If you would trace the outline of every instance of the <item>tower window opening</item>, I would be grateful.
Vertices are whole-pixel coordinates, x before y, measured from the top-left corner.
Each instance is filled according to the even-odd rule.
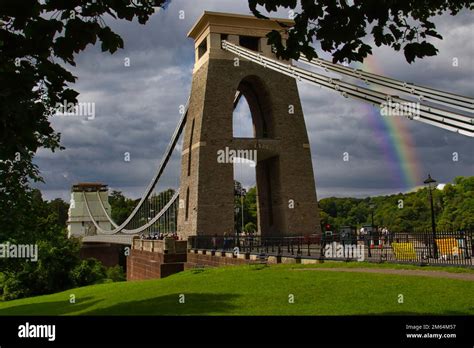
[[[259,37],[247,36],[239,36],[239,45],[248,49],[259,52],[259,45],[260,39]]]
[[[198,59],[200,59],[207,51],[207,38],[205,38],[198,47]]]

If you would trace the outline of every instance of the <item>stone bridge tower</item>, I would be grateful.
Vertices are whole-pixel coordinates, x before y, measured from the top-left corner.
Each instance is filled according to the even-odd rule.
[[[71,190],[71,194],[70,205],[68,213],[68,237],[83,237],[97,234],[96,228],[89,216],[84,199],[84,195],[86,195],[91,213],[101,228],[108,230],[113,229],[107,217],[103,212],[102,208],[99,201],[99,196],[102,201],[105,209],[110,217],[111,213],[111,207],[108,201],[108,186],[100,183],[79,183],[74,185]]]
[[[282,30],[276,20],[263,20],[250,16],[210,12],[205,12],[187,35],[195,40],[195,60],[189,108],[183,143],[180,189],[180,208],[178,216],[178,234],[185,238],[196,235],[234,234],[234,190],[233,163],[220,163],[219,154],[226,150],[250,150],[257,154],[256,175],[258,199],[258,229],[262,236],[282,236],[311,234],[321,232],[309,142],[296,82],[293,78],[264,68],[222,49],[221,40],[225,40],[259,52],[263,55],[276,59],[264,36],[273,29]],[[233,138],[233,105],[237,90],[241,91],[249,105],[252,116],[254,138]],[[279,22],[291,22],[286,19]]]

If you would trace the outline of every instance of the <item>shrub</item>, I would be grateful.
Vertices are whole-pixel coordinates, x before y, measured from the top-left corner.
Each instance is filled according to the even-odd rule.
[[[83,260],[72,270],[71,275],[72,281],[76,287],[100,283],[104,281],[107,277],[106,270],[102,263],[96,259],[92,258],[86,259],[88,260]]]
[[[113,281],[113,282],[124,281],[126,280],[126,276],[124,271],[122,267],[118,265],[116,265],[116,266],[108,268],[106,272],[107,276],[107,278]]]

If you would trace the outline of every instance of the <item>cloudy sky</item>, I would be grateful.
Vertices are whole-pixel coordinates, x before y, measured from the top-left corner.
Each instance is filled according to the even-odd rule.
[[[55,116],[52,120],[53,127],[62,134],[62,144],[67,150],[54,153],[41,150],[35,158],[47,183],[38,186],[47,200],[57,197],[68,199],[71,185],[78,182],[100,181],[132,197],[140,197],[154,173],[179,118],[179,106],[185,103],[190,90],[194,57],[193,41],[185,36],[204,10],[249,14],[247,0],[201,1],[173,0],[168,8],[155,14],[145,26],[134,23],[108,21],[113,29],[123,37],[126,47],[113,55],[100,52],[99,47],[91,47],[77,57],[77,66],[72,70],[79,80],[74,87],[80,92],[79,102],[95,103],[95,118],[72,116]],[[373,107],[357,101],[345,99],[338,94],[302,82],[298,84],[311,145],[313,165],[319,198],[331,196],[351,196],[360,197],[406,191],[421,183],[429,173],[440,182],[448,182],[458,175],[474,175],[474,162],[473,139],[406,119],[387,120]],[[474,22],[472,13],[464,13],[456,17],[445,16],[437,18],[436,22],[444,40],[436,43],[440,51],[438,56],[427,58],[410,65],[405,60],[403,54],[384,48],[376,48],[373,55],[363,65],[353,66],[401,80],[474,97]],[[250,120],[244,102],[236,109],[234,122],[237,133],[246,134]],[[179,156],[175,155],[161,186],[178,186]],[[236,166],[236,179],[248,186],[255,184],[255,174],[247,168]],[[349,161],[342,160],[345,152],[349,153]],[[287,11],[280,11],[277,16],[286,17]],[[459,61],[458,66],[453,66],[454,57]],[[130,60],[130,66],[125,66],[125,60]]]

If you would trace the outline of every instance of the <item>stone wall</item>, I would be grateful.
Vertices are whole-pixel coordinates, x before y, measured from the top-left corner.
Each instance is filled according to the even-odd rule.
[[[185,269],[200,267],[218,267],[234,265],[238,265],[247,264],[251,262],[250,258],[247,258],[248,255],[243,254],[238,257],[234,256],[232,252],[225,252],[205,250],[193,250],[188,252],[187,257],[187,261],[185,265]]]
[[[250,254],[248,253],[242,253],[238,255],[233,255],[233,252],[227,251],[228,252],[208,250],[194,249],[188,251],[187,257],[187,261],[185,264],[185,270],[200,267],[218,267],[235,265],[252,264],[259,263],[259,255],[255,253]],[[322,262],[315,258],[295,256],[266,255],[265,262],[269,264],[316,264]]]

